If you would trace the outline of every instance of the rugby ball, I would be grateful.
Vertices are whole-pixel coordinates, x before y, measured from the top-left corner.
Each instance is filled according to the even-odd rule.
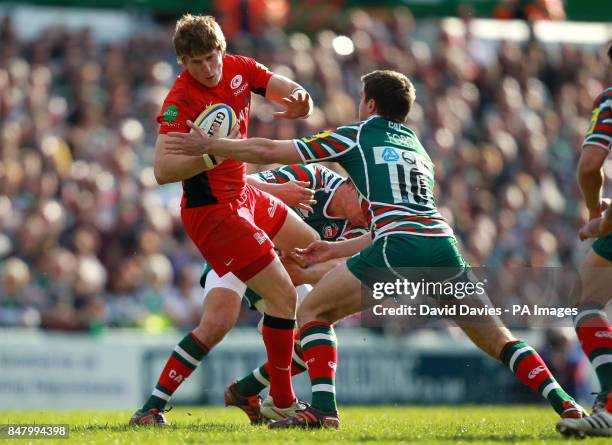
[[[194,124],[203,129],[209,136],[213,136],[214,128],[214,124],[219,124],[218,137],[225,137],[229,135],[237,120],[234,110],[228,105],[221,103],[217,103],[208,107],[194,120]],[[209,155],[203,155],[207,170],[213,168],[225,159]]]
[[[205,131],[209,136],[213,136],[213,126],[215,123],[219,125],[219,136],[224,137],[228,136],[231,130],[236,123],[237,118],[233,109],[227,105],[222,103],[218,103],[210,106],[203,111],[196,119],[194,123]]]

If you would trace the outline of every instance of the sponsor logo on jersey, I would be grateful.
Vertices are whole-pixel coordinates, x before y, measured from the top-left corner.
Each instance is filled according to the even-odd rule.
[[[237,88],[241,85],[242,81],[243,80],[242,75],[238,74],[237,75],[233,77],[230,83],[231,88],[235,90]]]
[[[234,95],[237,96],[241,94],[248,88],[249,84],[247,83],[246,83],[242,85],[238,90],[234,91]],[[248,103],[247,101],[246,103]]]
[[[339,229],[338,225],[334,223],[327,223],[323,226],[322,230],[322,234],[323,238],[327,239],[331,239],[336,237],[338,235]]]
[[[542,372],[544,372],[546,368],[543,366],[538,366],[529,372],[528,377],[529,380],[533,380],[536,376]]]
[[[413,155],[409,152],[405,151],[402,151],[402,157],[405,162],[409,164],[416,164],[416,160]]]
[[[400,158],[400,157],[395,149],[391,147],[385,147],[382,154],[382,157],[385,162],[397,162]]]
[[[331,135],[331,131],[329,130],[324,130],[326,131],[322,131],[317,134],[310,137],[306,137],[302,138],[302,142],[308,143],[314,141],[318,139],[325,138]]]
[[[607,338],[612,339],[612,331],[598,331],[595,333],[595,337],[600,338]]]
[[[386,132],[387,138],[387,142],[392,144],[397,145],[403,146],[409,148],[414,147],[415,145],[412,139],[406,135],[388,132]]]
[[[166,121],[173,121],[177,118],[179,113],[178,108],[174,105],[169,105],[164,111],[162,115]]]

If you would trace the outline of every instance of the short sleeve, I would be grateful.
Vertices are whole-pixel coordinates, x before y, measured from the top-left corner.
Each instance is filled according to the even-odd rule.
[[[186,122],[194,117],[189,106],[190,101],[182,98],[181,90],[176,91],[171,91],[165,100],[159,113],[156,118],[156,119],[160,126],[159,131],[160,134],[165,134],[169,132],[190,132]]]
[[[250,86],[252,92],[260,95],[265,96],[268,83],[273,74],[267,67],[251,58],[243,56],[236,56],[245,66],[249,80]]]
[[[340,127],[336,129],[323,131],[315,135],[299,139],[294,139],[293,142],[303,161],[307,163],[328,160],[339,161],[357,146],[357,138],[359,130],[359,126],[351,126]]]
[[[593,108],[590,127],[585,136],[583,143],[583,147],[589,145],[594,145],[602,148],[610,152],[612,147],[612,90],[607,90],[598,97],[595,101]]]

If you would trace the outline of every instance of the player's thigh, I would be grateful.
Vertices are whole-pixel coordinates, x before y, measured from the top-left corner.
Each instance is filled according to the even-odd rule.
[[[294,318],[297,297],[295,289],[288,274],[276,256],[273,261],[246,282],[247,286],[264,299],[266,313],[270,315],[285,318]]]
[[[579,303],[593,303],[605,305],[612,297],[612,261],[607,257],[612,258],[612,237],[602,246],[596,244],[599,240],[594,243],[594,248],[589,251],[584,260],[580,271],[581,285],[580,299]],[[607,250],[601,250],[605,246]],[[606,257],[601,255],[606,253]]]
[[[280,250],[287,251],[291,250],[294,248],[303,248],[307,246],[312,242],[320,238],[317,232],[305,223],[293,210],[289,209],[284,223],[272,240],[276,248]]]
[[[334,323],[348,316],[362,311],[361,285],[360,281],[350,272],[345,263],[341,263],[324,276],[314,287],[301,303],[298,309],[298,322],[300,326],[311,321],[324,321],[330,323]]]
[[[220,277],[214,269],[207,268],[203,285],[204,291],[204,299],[206,299],[213,289],[226,289],[235,292],[241,299],[244,295],[247,288],[246,284],[236,277],[233,273],[229,272]]]

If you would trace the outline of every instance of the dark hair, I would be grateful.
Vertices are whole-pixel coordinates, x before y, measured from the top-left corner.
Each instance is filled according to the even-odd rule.
[[[177,57],[180,63],[183,57],[187,56],[191,57],[193,56],[207,54],[214,50],[226,51],[226,42],[221,28],[212,16],[207,16],[184,14],[177,22],[173,41]]]
[[[610,41],[608,45],[607,55],[610,62],[611,64],[612,62],[612,41]]]
[[[391,121],[402,123],[404,122],[415,100],[415,90],[411,81],[404,75],[398,72],[389,70],[377,70],[364,75],[361,79],[363,83],[363,90],[366,101],[373,99],[376,104],[377,114]]]

